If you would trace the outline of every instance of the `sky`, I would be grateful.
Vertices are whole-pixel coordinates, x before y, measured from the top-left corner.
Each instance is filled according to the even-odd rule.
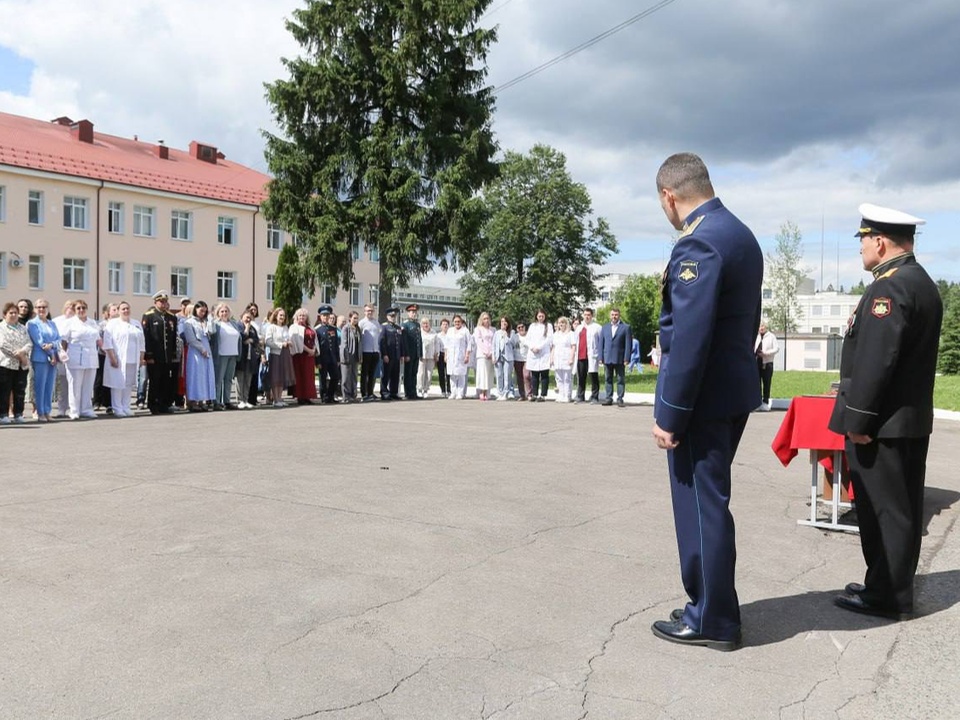
[[[960,6],[956,0],[667,0],[492,0],[481,24],[498,28],[498,41],[488,54],[488,83],[497,88],[650,8],[651,13],[589,48],[497,94],[493,128],[501,150],[526,151],[539,142],[565,153],[572,178],[588,187],[595,214],[607,218],[620,246],[606,267],[613,272],[659,272],[668,257],[673,234],[660,209],[653,180],[661,161],[676,151],[697,152],[708,165],[719,198],[751,227],[768,253],[783,222],[796,222],[803,235],[804,266],[821,287],[869,282],[858,260],[858,206],[865,201],[896,208],[927,219],[915,251],[933,277],[960,282],[960,243],[954,240],[960,217]],[[230,158],[266,172],[261,131],[275,129],[262,84],[286,76],[279,58],[300,52],[283,22],[300,3],[292,0],[86,0],[0,0],[0,111],[46,119],[64,115],[91,120],[98,131],[186,148],[192,139],[214,144]],[[453,277],[432,276],[423,281],[452,285]]]

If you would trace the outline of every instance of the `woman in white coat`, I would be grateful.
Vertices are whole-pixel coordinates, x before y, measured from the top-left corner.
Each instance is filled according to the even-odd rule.
[[[557,383],[558,402],[567,403],[571,401],[572,385],[572,370],[576,353],[576,335],[571,331],[569,319],[560,316],[557,320],[557,329],[552,338],[552,359],[551,363],[555,370]]]
[[[93,407],[93,392],[95,379],[99,364],[98,348],[101,344],[100,329],[97,322],[88,318],[86,301],[77,301],[75,305],[75,316],[65,323],[61,338],[63,344],[69,356],[66,366],[69,400],[68,416],[73,420],[96,417]]]
[[[142,327],[139,322],[131,321],[131,308],[128,302],[124,301],[119,304],[119,316],[108,321],[105,326],[103,336],[103,348],[106,357],[103,376],[103,386],[110,389],[112,411],[115,417],[132,417],[131,399],[136,383],[138,368],[144,363],[145,341]]]
[[[553,330],[552,325],[548,322],[545,311],[541,309],[536,312],[536,321],[530,324],[527,330],[526,339],[528,350],[526,362],[526,368],[531,372],[531,401],[540,402],[544,401],[548,392]]]
[[[453,319],[454,327],[448,330],[444,338],[444,350],[447,367],[447,373],[451,383],[450,398],[454,400],[463,399],[466,394],[466,387],[467,373],[470,361],[471,334],[464,325],[463,318],[459,315],[455,315]]]

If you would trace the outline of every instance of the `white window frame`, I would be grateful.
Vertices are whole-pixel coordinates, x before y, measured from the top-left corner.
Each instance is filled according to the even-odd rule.
[[[117,201],[109,201],[108,206],[107,231],[112,234],[123,234],[124,230],[124,203]]]
[[[140,296],[152,296],[156,290],[156,265],[144,263],[134,263],[132,277],[132,294]]]
[[[350,290],[350,306],[355,307],[361,307],[362,291],[362,285],[359,283],[351,283]]]
[[[184,266],[171,266],[170,279],[171,288],[169,293],[174,297],[190,297],[192,289],[192,268]]]
[[[135,205],[133,209],[133,235],[140,237],[149,237],[151,238],[156,236],[156,208],[148,206]],[[150,226],[145,230],[144,226],[145,222]]]
[[[321,293],[321,303],[334,305],[336,301],[337,289],[334,285],[326,284],[322,286]]]
[[[123,281],[124,269],[124,263],[119,261],[108,261],[107,275],[108,277],[108,294],[122,294],[124,287]]]
[[[275,274],[267,274],[266,279],[266,299],[272,301],[275,299]]]
[[[359,261],[362,254],[359,240],[355,240],[352,247],[352,257],[353,261]]]
[[[237,218],[228,216],[218,216],[217,238],[218,244],[231,247],[237,245]]]
[[[0,184],[0,222],[5,222],[6,218],[6,187]]]
[[[44,256],[32,254],[28,256],[27,268],[28,288],[31,290],[42,290],[44,285]],[[32,277],[35,272],[37,282],[35,285],[32,281]]]
[[[64,196],[63,201],[63,226],[65,229],[82,230],[89,230],[89,212],[88,214],[89,199],[77,196]]]
[[[267,248],[271,250],[280,250],[283,246],[283,230],[279,225],[272,223],[268,223],[267,228]]]
[[[35,190],[28,190],[28,224],[34,226],[43,226],[44,222],[44,195],[43,191]],[[36,209],[36,221],[31,220],[31,212],[35,205]]]
[[[368,258],[371,263],[378,263],[380,258],[379,250],[378,245],[374,245],[368,248]]]
[[[171,239],[181,241],[190,241],[193,239],[192,230],[192,212],[181,210],[171,210]]]
[[[368,287],[368,303],[374,307],[379,307],[379,284],[370,284]]]
[[[235,300],[237,295],[237,273],[234,271],[217,271],[217,297],[221,300]]]
[[[67,292],[87,292],[88,288],[88,277],[89,263],[87,259],[73,258],[64,258],[62,266],[64,274],[63,283],[63,290]],[[70,281],[68,285],[66,276],[66,272],[70,272]],[[81,281],[79,284],[76,282],[79,271]]]
[[[6,252],[0,251],[0,288],[5,288],[7,284],[7,261],[8,261]]]

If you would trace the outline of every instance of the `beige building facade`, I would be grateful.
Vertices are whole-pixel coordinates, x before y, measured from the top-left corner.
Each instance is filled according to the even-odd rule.
[[[4,301],[45,296],[57,310],[67,299],[85,299],[92,308],[126,299],[138,314],[152,305],[151,297],[157,290],[167,290],[175,307],[184,296],[212,304],[225,301],[238,313],[249,302],[256,301],[263,315],[272,306],[273,278],[280,249],[295,238],[265,220],[260,207],[270,177],[226,159],[216,148],[194,141],[188,151],[93,132],[93,124],[62,119],[49,123],[0,113],[0,297]],[[349,291],[323,288],[316,298],[303,299],[312,315],[321,301],[331,301],[340,315],[376,297],[379,269],[377,251],[359,247],[355,247],[355,280]]]

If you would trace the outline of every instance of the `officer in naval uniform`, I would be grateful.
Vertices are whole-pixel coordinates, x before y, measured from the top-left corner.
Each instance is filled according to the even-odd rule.
[[[859,208],[863,220],[856,236],[860,238],[863,267],[874,275],[849,322],[842,349],[839,389],[829,428],[846,436],[846,455],[854,491],[863,555],[867,566],[864,583],[849,583],[834,603],[847,610],[893,618],[913,611],[913,584],[921,546],[925,465],[933,419],[933,390],[943,310],[938,288],[913,255],[915,228],[926,221],[896,210],[865,204]]]
[[[408,318],[402,325],[403,355],[404,364],[403,369],[404,396],[409,400],[418,399],[417,386],[417,380],[420,358],[423,350],[420,324],[417,318],[418,304],[411,304],[406,307]]]
[[[379,340],[379,346],[382,360],[381,395],[381,400],[401,400],[399,393],[400,365],[403,352],[402,343],[402,330],[396,321],[400,309],[392,307],[387,310],[386,315],[387,320],[382,325],[382,329]]]
[[[159,291],[153,295],[154,306],[143,315],[141,320],[144,332],[145,346],[144,360],[147,369],[148,385],[148,408],[152,414],[166,414],[171,412],[176,397],[179,366],[178,359],[177,336],[178,318],[170,312],[167,291]]]
[[[682,231],[664,272],[660,324],[661,362],[656,391],[653,435],[658,447],[667,451],[682,582],[690,600],[685,607],[673,611],[669,620],[655,622],[651,630],[658,638],[679,643],[732,651],[740,645],[741,629],[739,604],[735,586],[735,526],[729,507],[731,491],[731,466],[749,415],[761,403],[753,345],[760,319],[763,254],[752,232],[716,198],[707,169],[698,155],[684,153],[668,157],[657,174],[657,187],[662,207],[673,227]]]

